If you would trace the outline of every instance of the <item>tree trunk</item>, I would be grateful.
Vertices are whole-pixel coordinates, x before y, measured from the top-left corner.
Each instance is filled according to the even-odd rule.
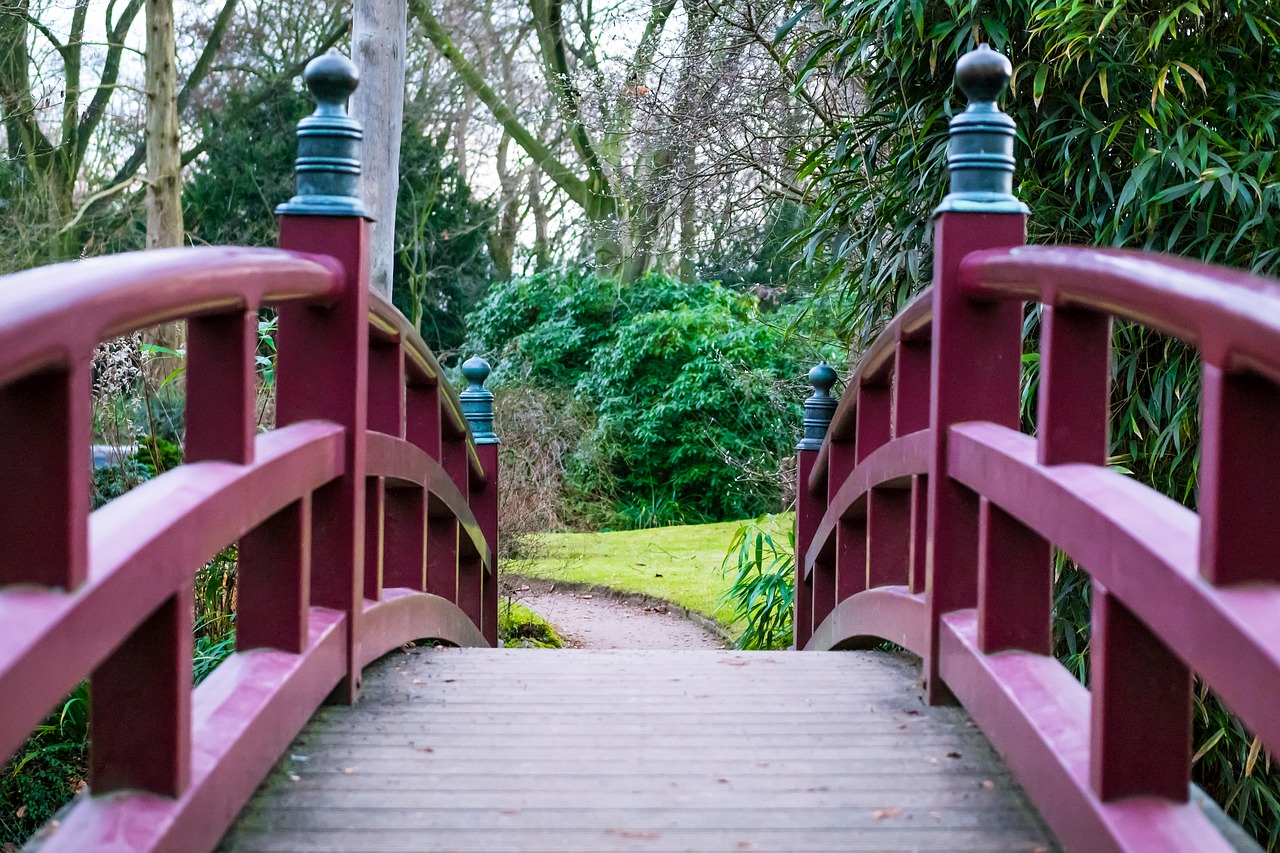
[[[146,74],[147,111],[146,117],[147,169],[148,184],[146,197],[147,217],[147,249],[180,247],[183,242],[183,223],[181,205],[181,154],[177,110],[177,76],[174,25],[173,0],[146,0],[147,33]]]
[[[371,227],[371,289],[387,298],[391,298],[401,137],[403,128],[407,18],[407,0],[355,0],[352,38],[354,59],[361,72],[361,82],[353,97],[352,113],[364,126],[363,165],[360,182],[361,194],[374,221]]]
[[[146,0],[147,34],[145,72],[147,101],[145,130],[147,174],[146,208],[147,212],[146,249],[182,247],[184,234],[181,200],[181,155],[177,108],[177,76],[173,0]],[[172,322],[151,330],[144,336],[145,343],[177,352],[184,348],[184,331],[181,324]],[[182,363],[178,357],[153,352],[148,371],[148,378],[157,385]]]

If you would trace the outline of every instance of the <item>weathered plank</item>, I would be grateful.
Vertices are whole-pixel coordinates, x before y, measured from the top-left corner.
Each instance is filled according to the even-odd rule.
[[[696,651],[510,651],[413,649],[387,657],[366,671],[364,696],[357,707],[325,707],[298,738],[224,840],[222,851],[533,851],[721,850],[890,851],[894,850],[1051,851],[1056,845],[980,733],[959,708],[928,708],[919,699],[917,670],[903,659],[881,653],[774,654]]]

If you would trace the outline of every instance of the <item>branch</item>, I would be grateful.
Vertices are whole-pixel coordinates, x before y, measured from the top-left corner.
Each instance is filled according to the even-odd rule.
[[[554,152],[533,135],[520,121],[512,110],[487,83],[471,63],[462,55],[431,11],[424,0],[409,0],[410,11],[418,19],[430,41],[450,63],[463,81],[489,109],[503,127],[548,176],[580,206],[586,208],[590,206],[592,193],[588,185],[559,160]]]
[[[204,48],[177,97],[177,111],[180,116],[189,103],[193,92],[203,81],[211,69],[213,60],[221,46],[222,41],[239,0],[226,0],[215,21]]]
[[[144,0],[131,0],[109,33],[109,46],[100,82],[90,103],[79,123],[78,131],[77,163],[87,149],[88,141],[104,115],[106,106],[112,94],[119,72],[124,41],[133,22],[143,5]],[[111,9],[109,6],[107,13],[109,18]]]
[[[529,0],[543,61],[545,77],[570,129],[573,145],[586,166],[594,184],[607,194],[608,181],[602,164],[581,117],[581,94],[573,84],[567,54],[561,0]]]

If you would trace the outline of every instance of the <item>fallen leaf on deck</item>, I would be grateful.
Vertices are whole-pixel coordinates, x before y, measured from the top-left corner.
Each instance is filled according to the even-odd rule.
[[[886,808],[873,811],[873,817],[877,820],[882,820],[898,816],[902,810],[900,807],[894,807],[890,808]]]

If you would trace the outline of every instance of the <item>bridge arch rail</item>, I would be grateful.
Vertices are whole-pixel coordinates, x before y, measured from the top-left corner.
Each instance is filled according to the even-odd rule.
[[[956,81],[971,97],[968,109],[951,121],[951,192],[935,216],[933,285],[900,312],[860,358],[837,405],[829,393],[837,378],[830,367],[815,367],[799,456],[795,646],[802,649],[839,649],[895,642],[922,657],[926,697],[934,703],[958,699],[993,742],[1067,849],[1087,850],[1232,850],[1190,795],[1193,675],[1212,688],[1275,755],[1280,745],[1280,490],[1280,282],[1160,254],[1087,248],[1023,246],[1027,211],[1012,194],[1014,123],[997,110],[992,80],[1008,79],[1008,61],[982,47],[960,61]],[[1107,466],[1112,324],[1115,319],[1146,326],[1195,347],[1202,364],[1199,494],[1193,511]],[[1092,578],[1091,684],[1086,688],[1052,657],[1053,549],[1064,552]],[[1020,433],[1022,333],[1027,302],[1042,306],[1036,435]]]
[[[369,290],[368,221],[357,210],[309,209],[304,180],[298,196],[282,209],[280,249],[192,248],[133,253],[46,267],[0,279],[0,540],[0,753],[8,758],[65,695],[87,678],[91,685],[89,789],[38,839],[42,850],[211,850],[278,757],[322,702],[356,700],[363,666],[409,641],[430,637],[459,645],[497,645],[497,457],[486,364],[467,364],[472,388],[455,395],[431,351],[399,311]],[[187,322],[184,463],[90,513],[93,349],[103,341],[174,320]],[[196,570],[232,542],[238,542],[236,652],[197,687],[192,688],[193,586]],[[276,429],[258,434],[256,401],[259,310],[277,311]],[[345,94],[321,92],[319,115],[345,115]]]

